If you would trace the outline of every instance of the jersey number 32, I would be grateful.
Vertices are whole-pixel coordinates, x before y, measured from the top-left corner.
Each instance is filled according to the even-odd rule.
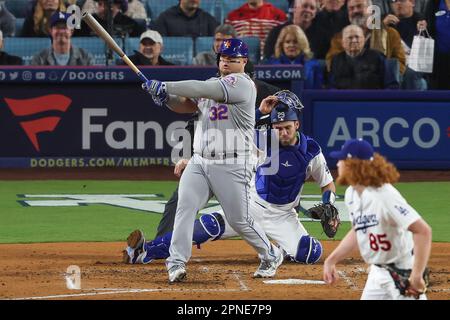
[[[218,105],[210,107],[209,112],[209,117],[211,121],[221,120],[225,120],[228,119],[228,109],[226,105]]]

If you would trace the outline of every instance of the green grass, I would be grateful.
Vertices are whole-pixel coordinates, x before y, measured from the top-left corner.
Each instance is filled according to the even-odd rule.
[[[86,241],[123,241],[129,232],[137,228],[143,229],[150,238],[154,236],[161,215],[142,211],[108,205],[93,204],[74,207],[29,207],[23,206],[18,202],[25,199],[18,197],[19,194],[88,194],[151,193],[164,195],[161,199],[169,198],[176,186],[176,182],[128,181],[0,181],[0,243],[59,242]],[[433,227],[433,241],[450,242],[450,212],[449,208],[450,182],[434,182],[432,183],[400,183],[396,186],[408,201],[424,218]],[[305,222],[305,228],[312,234],[322,240],[326,238],[322,231],[320,224],[315,222]],[[304,189],[304,194],[318,194],[318,188],[313,184],[308,183]],[[336,238],[341,239],[350,227],[350,223],[343,223]],[[344,188],[339,187],[338,194],[344,194]]]

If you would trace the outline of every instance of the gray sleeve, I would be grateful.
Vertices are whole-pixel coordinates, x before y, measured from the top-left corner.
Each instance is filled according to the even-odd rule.
[[[219,80],[206,81],[188,80],[186,81],[166,82],[167,86],[167,90],[169,94],[174,95],[197,99],[200,98],[204,98],[211,99],[218,102],[225,102],[225,94],[223,86]]]

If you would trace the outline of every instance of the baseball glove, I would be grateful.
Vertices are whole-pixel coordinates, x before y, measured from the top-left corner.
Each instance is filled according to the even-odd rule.
[[[390,274],[394,281],[396,287],[402,295],[409,297],[413,297],[418,300],[420,295],[426,292],[429,285],[429,270],[430,269],[426,268],[423,274],[423,278],[425,283],[425,288],[422,292],[410,287],[409,278],[411,273],[411,269],[400,269],[396,267],[392,264],[388,264],[386,265],[377,265],[388,270]]]
[[[336,207],[329,203],[323,203],[315,206],[307,210],[306,215],[314,219],[320,219],[323,229],[325,233],[329,238],[333,238],[336,234],[340,223],[339,213]]]

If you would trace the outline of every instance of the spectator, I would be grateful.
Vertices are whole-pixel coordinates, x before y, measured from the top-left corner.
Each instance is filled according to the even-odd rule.
[[[305,34],[299,26],[295,25],[288,25],[283,28],[280,33],[277,40],[275,47],[275,53],[271,58],[267,60],[266,64],[299,64],[304,65],[306,60],[311,59],[313,55],[310,48],[308,40]]]
[[[365,48],[365,38],[363,30],[359,26],[351,25],[344,28],[342,35],[342,44],[345,51],[337,54],[333,57],[331,67],[331,87],[339,89],[380,89],[384,88],[384,78],[385,58],[380,52],[369,48]]]
[[[185,36],[190,37],[209,36],[213,36],[215,29],[219,24],[214,17],[200,8],[200,0],[180,0],[179,4],[168,9],[160,14],[155,23],[155,29],[163,36]]]
[[[70,16],[70,14],[57,11],[51,16],[50,33],[52,42],[51,43],[51,47],[43,50],[32,58],[31,65],[50,65],[55,66],[59,65],[64,66],[84,66],[93,65],[93,56],[84,50],[76,47],[71,44],[71,38],[73,34],[73,29],[68,28],[67,21]]]
[[[427,24],[422,15],[415,12],[414,9],[414,0],[391,0],[391,8],[392,14],[388,14],[383,20],[385,27],[391,26],[398,31],[402,40],[402,44],[405,52],[406,57],[408,59],[414,36],[418,31],[426,28]],[[426,90],[428,86],[422,74],[415,71],[407,67],[406,68],[402,83],[402,89],[421,90]]]
[[[231,38],[237,38],[236,32],[233,26],[226,24],[222,24],[215,29],[214,37],[214,41],[212,45],[212,49],[210,51],[198,53],[194,59],[194,65],[217,65],[217,53],[223,41],[223,40]]]
[[[276,42],[279,35],[283,27],[292,24],[299,26],[305,33],[310,45],[311,49],[314,53],[314,57],[317,59],[324,59],[329,47],[329,32],[318,23],[316,19],[318,4],[317,0],[295,0],[292,17],[292,20],[280,26],[275,27],[270,31],[266,41],[264,52],[264,58],[269,58],[273,55]]]
[[[247,0],[247,3],[229,13],[225,21],[226,24],[230,24],[234,27],[239,37],[246,37],[253,36],[260,38],[261,55],[263,55],[266,38],[271,29],[284,23],[287,19],[286,13],[276,7],[270,3],[263,0]]]
[[[2,31],[5,37],[11,37],[15,35],[15,18],[8,10],[4,4],[5,3],[0,3],[0,31]]]
[[[23,63],[22,58],[15,56],[10,55],[3,51],[2,52],[3,46],[3,34],[1,30],[0,31],[0,65],[22,65]]]
[[[140,40],[139,51],[133,51],[136,53],[128,58],[136,65],[149,65],[153,66],[174,65],[173,63],[169,62],[161,57],[161,55],[163,48],[163,40],[161,36],[157,31],[151,30],[147,30],[140,36]],[[123,65],[124,63],[121,59],[118,64]]]
[[[137,0],[128,0],[128,8],[125,13],[125,15],[133,19],[147,19],[147,13],[145,7],[141,1]],[[84,12],[88,12],[92,14],[96,13],[98,9],[98,2],[95,0],[86,0],[83,5],[82,10]]]
[[[347,7],[349,20],[351,24],[359,26],[363,29],[366,41],[365,47],[379,51],[385,55],[387,59],[396,58],[399,62],[401,75],[405,72],[406,66],[406,58],[399,33],[391,27],[385,27],[381,24],[370,29],[368,26],[369,18],[371,17],[371,13],[367,9],[371,4],[371,0],[348,0]],[[342,44],[342,33],[338,33],[332,38],[331,45],[326,57],[328,70],[330,70],[332,58],[337,54],[344,51]]]
[[[111,12],[113,20],[113,27],[112,34],[122,36],[126,34],[132,37],[138,37],[141,33],[143,31],[136,21],[129,17],[124,14],[128,9],[128,0],[113,0],[111,7]],[[97,11],[92,15],[106,30],[108,30],[107,16],[108,10],[108,0],[94,0],[97,4]],[[77,32],[77,35],[96,35],[83,20],[80,32]]]
[[[46,37],[50,36],[50,19],[53,14],[58,11],[62,12],[66,12],[66,7],[63,0],[38,0],[35,4],[29,15],[25,19],[22,31],[22,37]]]
[[[341,31],[343,28],[349,24],[347,11],[345,4],[345,0],[323,0],[323,6],[321,10],[317,14],[315,20],[323,29],[328,31],[329,38],[327,38],[328,43],[330,42],[332,37],[337,33]],[[327,52],[329,48],[328,46]]]
[[[430,24],[430,31],[435,40],[435,50],[433,71],[432,75],[433,89],[441,89],[450,90],[450,0],[431,0],[427,11],[430,15],[428,20]]]

